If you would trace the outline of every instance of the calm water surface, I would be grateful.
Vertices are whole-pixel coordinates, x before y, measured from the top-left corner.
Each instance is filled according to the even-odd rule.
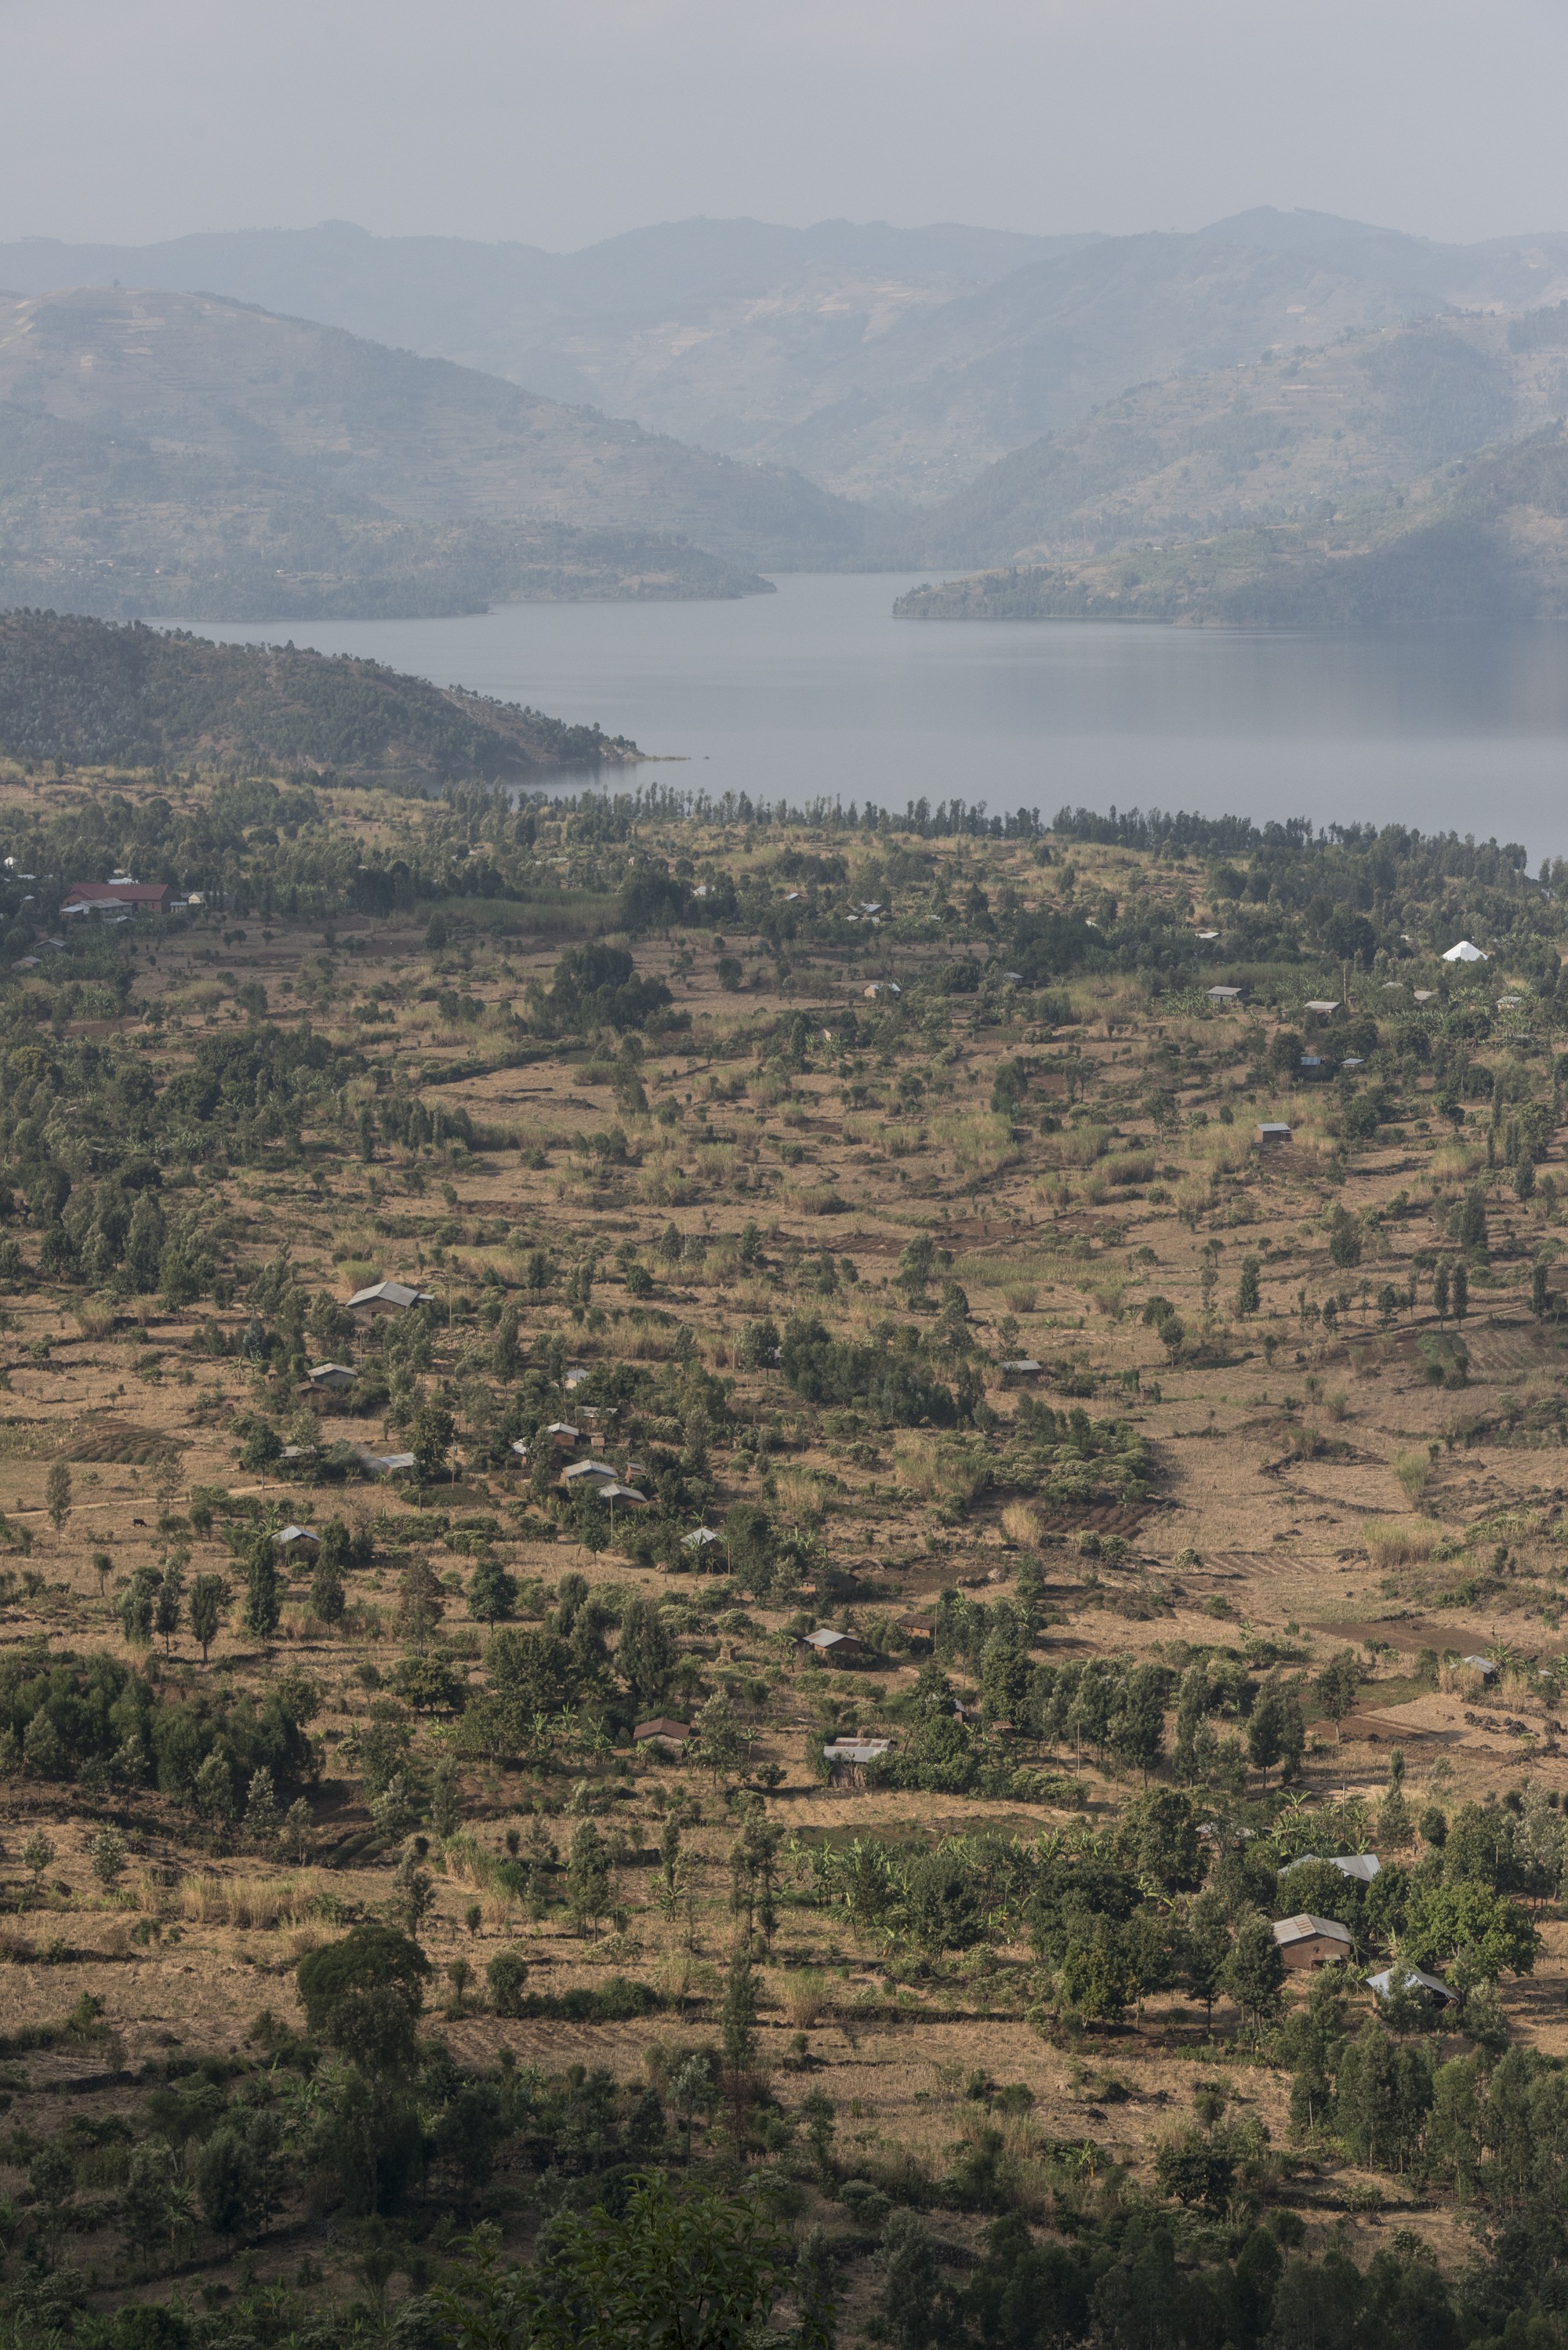
[[[232,641],[281,639],[353,653],[633,737],[645,750],[691,764],[643,772],[674,783],[796,801],[823,795],[900,807],[910,798],[983,800],[992,807],[1137,805],[1343,822],[1373,819],[1523,841],[1534,856],[1568,853],[1568,628],[1547,625],[1334,635],[1180,630],[1155,627],[895,623],[889,611],[902,577],[782,577],[776,595],[730,603],[515,606],[462,619],[209,626],[202,632]]]

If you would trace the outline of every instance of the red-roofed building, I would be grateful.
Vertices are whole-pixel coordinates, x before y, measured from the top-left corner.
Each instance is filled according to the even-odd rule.
[[[61,908],[62,914],[101,913],[118,906],[162,915],[171,912],[176,896],[171,885],[142,884],[126,880],[99,883],[92,882],[71,884]]]

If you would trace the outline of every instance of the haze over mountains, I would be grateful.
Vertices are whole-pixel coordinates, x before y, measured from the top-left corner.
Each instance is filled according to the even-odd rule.
[[[825,487],[855,496],[935,502],[973,478],[983,465],[1140,382],[1256,360],[1272,346],[1321,345],[1345,330],[1392,324],[1449,307],[1518,309],[1568,296],[1568,234],[1451,246],[1324,215],[1258,209],[1192,234],[1037,238],[947,225],[909,230],[834,222],[798,231],[750,221],[686,221],[631,233],[568,255],[449,238],[379,238],[340,222],[310,230],[192,236],[150,247],[73,246],[41,239],[0,245],[0,286],[23,294],[107,283],[222,294],[497,374],[566,404],[586,404],[722,453],[797,467]]]
[[[1355,510],[1485,444],[1530,434],[1568,410],[1568,310],[1555,304],[1521,316],[1454,316],[1347,337],[1325,348],[1275,354],[1257,364],[1146,384],[999,462],[920,521],[917,536],[931,562],[988,564],[1104,553],[1118,545],[1253,527]]]
[[[348,226],[194,237],[142,248],[0,244],[0,599],[95,611],[231,619],[465,610],[513,597],[730,595],[763,588],[762,569],[953,567],[1054,575],[986,585],[922,610],[1123,609],[1148,617],[1223,617],[1284,567],[1360,558],[1452,506],[1454,462],[1525,442],[1527,497],[1513,521],[1489,520],[1487,608],[1559,608],[1552,466],[1541,436],[1568,407],[1568,234],[1452,247],[1324,215],[1258,210],[1191,234],[1033,238],[950,225],[908,231],[834,222],[799,232],[745,221],[674,223],[566,255],[452,239],[380,239]],[[1431,541],[1414,571],[1429,603],[1434,546]],[[1129,556],[1162,558],[1129,586]]]
[[[533,396],[496,379],[213,296],[91,288],[0,303],[0,599],[97,611],[228,618],[448,611],[527,595],[731,594],[764,588],[753,566],[831,565],[857,553],[866,516],[796,475],[745,465]]]

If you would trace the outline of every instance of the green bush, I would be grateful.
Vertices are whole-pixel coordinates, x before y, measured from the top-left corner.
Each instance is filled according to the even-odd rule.
[[[498,2015],[512,2017],[522,2012],[523,1988],[528,1972],[527,1963],[519,1951],[505,1950],[495,1954],[487,1964],[486,1978],[493,2003]]]

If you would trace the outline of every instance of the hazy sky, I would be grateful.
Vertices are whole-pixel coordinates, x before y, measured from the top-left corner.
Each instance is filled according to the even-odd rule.
[[[1568,0],[0,0],[0,85],[9,93],[0,159],[0,233],[140,242],[200,229],[351,219],[379,233],[442,232],[570,247],[628,226],[703,212],[804,223],[825,217],[966,221],[1038,231],[1189,226],[1257,203],[1314,206],[1452,239],[1568,225],[1568,150],[1560,118],[1568,76]]]

